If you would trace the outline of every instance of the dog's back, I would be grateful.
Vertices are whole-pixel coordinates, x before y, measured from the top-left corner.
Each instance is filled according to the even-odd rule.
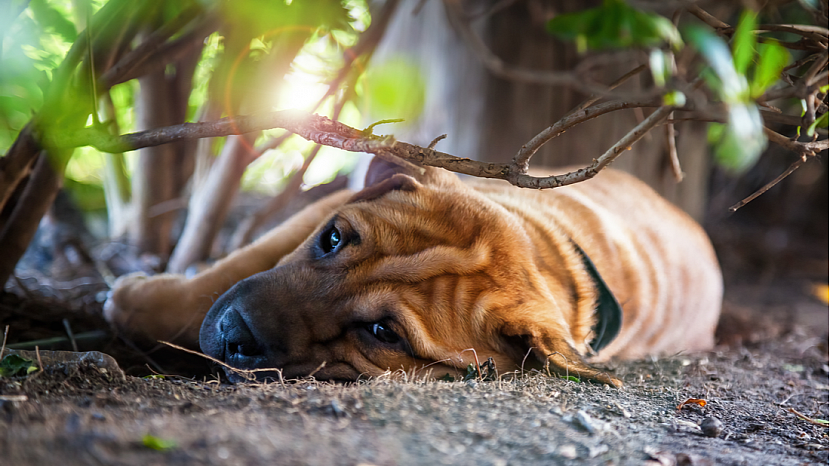
[[[469,182],[477,191],[506,208],[525,223],[552,230],[559,230],[585,251],[623,308],[623,323],[621,332],[598,356],[603,360],[613,356],[632,358],[653,354],[665,354],[711,348],[722,301],[722,279],[720,269],[709,239],[701,227],[685,213],[661,197],[644,183],[625,173],[614,170],[605,170],[591,180],[565,187],[541,191],[516,189],[503,182],[477,179]]]

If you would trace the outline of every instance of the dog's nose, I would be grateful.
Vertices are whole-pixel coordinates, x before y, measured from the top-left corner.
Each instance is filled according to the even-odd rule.
[[[227,310],[221,319],[219,325],[220,332],[225,341],[225,357],[227,361],[233,360],[234,356],[238,355],[243,356],[258,356],[262,353],[258,344],[254,336],[248,326],[239,312],[232,308]]]

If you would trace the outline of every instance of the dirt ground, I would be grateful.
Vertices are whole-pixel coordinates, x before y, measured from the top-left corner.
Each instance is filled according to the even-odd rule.
[[[551,464],[762,465],[828,464],[828,428],[798,417],[828,420],[828,307],[810,295],[802,280],[773,282],[762,288],[753,283],[731,285],[719,337],[732,343],[711,352],[608,365],[608,370],[626,382],[622,390],[535,374],[492,381],[471,380],[458,382],[377,379],[346,386],[310,381],[262,385],[227,385],[207,376],[197,379],[173,376],[162,378],[122,377],[117,366],[90,362],[50,363],[44,351],[45,371],[24,377],[0,379],[0,465],[68,464],[337,464],[350,465],[465,464],[488,465]],[[706,400],[705,406],[678,404],[690,398]],[[711,418],[721,425],[701,430],[701,422]]]
[[[348,385],[334,385],[311,380],[261,385],[229,385],[210,375],[208,365],[175,350],[141,352],[112,335],[99,313],[108,288],[97,272],[72,265],[72,252],[46,259],[64,273],[45,273],[35,254],[33,270],[21,271],[0,296],[0,326],[10,325],[9,346],[28,347],[37,339],[44,370],[24,377],[0,377],[0,465],[310,464],[363,465],[524,465],[528,464],[777,465],[828,464],[828,453],[828,409],[828,306],[817,296],[826,293],[828,274],[826,218],[807,218],[819,230],[809,238],[792,234],[782,243],[782,233],[761,235],[758,225],[716,229],[712,235],[725,271],[727,293],[715,351],[609,365],[605,368],[626,383],[621,390],[538,374],[488,381],[475,379],[457,382],[381,378]],[[45,349],[67,349],[71,330],[81,351],[97,350],[114,356],[118,363],[102,355],[72,353],[61,362]],[[94,253],[114,267],[119,252],[110,245]],[[678,405],[691,398],[705,400],[705,407],[693,403]],[[145,377],[155,371],[171,374],[161,378]]]

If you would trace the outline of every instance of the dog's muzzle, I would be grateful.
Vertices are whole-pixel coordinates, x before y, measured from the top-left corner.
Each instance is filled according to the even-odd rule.
[[[244,372],[254,369],[274,367],[273,354],[269,358],[268,350],[252,328],[251,316],[245,312],[252,305],[249,301],[251,283],[246,283],[250,278],[238,283],[219,298],[210,309],[203,322],[200,332],[200,347],[205,354],[241,371],[237,371],[224,367],[227,376],[233,382],[237,382],[256,379],[263,380],[274,376],[275,372]]]

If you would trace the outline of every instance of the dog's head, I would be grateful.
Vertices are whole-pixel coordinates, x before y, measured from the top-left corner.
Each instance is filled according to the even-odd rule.
[[[431,370],[435,376],[464,371],[469,364],[492,357],[501,372],[523,368],[549,369],[619,386],[621,382],[585,364],[580,354],[585,351],[584,335],[574,335],[572,309],[564,309],[571,295],[559,300],[535,271],[534,252],[530,238],[503,208],[467,188],[449,173],[434,169],[412,174],[374,162],[367,177],[367,187],[338,209],[306,241],[274,268],[238,282],[213,305],[202,325],[200,341],[203,352],[239,369],[279,369],[286,379],[313,374],[318,379],[351,380],[397,370]],[[275,372],[257,372],[257,378],[275,377]],[[233,381],[242,379],[232,371],[226,371]]]

